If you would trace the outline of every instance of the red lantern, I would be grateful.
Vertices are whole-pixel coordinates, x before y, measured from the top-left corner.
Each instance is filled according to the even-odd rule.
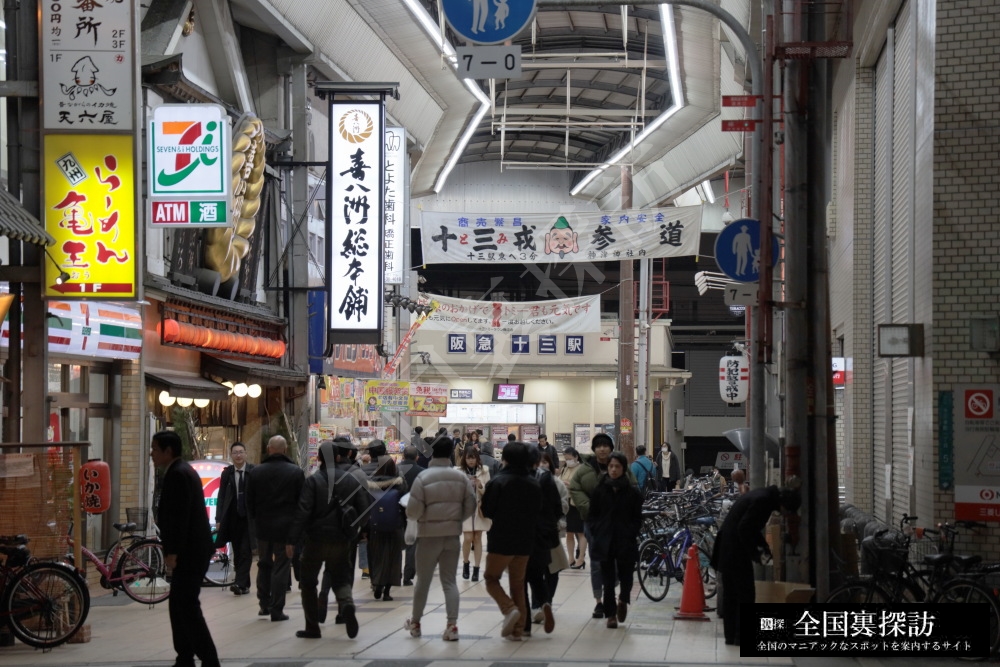
[[[99,459],[91,459],[80,468],[80,492],[83,508],[87,513],[96,514],[104,513],[110,509],[111,495],[111,478],[109,465]]]

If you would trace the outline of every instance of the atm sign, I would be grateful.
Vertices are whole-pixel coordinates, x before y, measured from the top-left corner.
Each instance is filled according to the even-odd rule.
[[[178,201],[151,201],[151,224],[155,226],[182,226],[192,224],[196,224],[200,226],[216,224],[223,225],[227,224],[227,208],[224,201],[193,201],[182,200]]]

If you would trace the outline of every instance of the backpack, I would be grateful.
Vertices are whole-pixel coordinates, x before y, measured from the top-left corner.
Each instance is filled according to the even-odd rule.
[[[397,488],[391,488],[377,494],[370,511],[369,526],[371,530],[378,532],[390,532],[404,528],[405,523],[402,508],[399,503],[401,495]]]
[[[656,490],[656,484],[655,467],[646,456],[636,459],[636,462],[645,473],[644,479],[638,480],[639,484],[639,489],[644,497],[650,492]],[[644,460],[650,463],[648,468],[641,462]]]

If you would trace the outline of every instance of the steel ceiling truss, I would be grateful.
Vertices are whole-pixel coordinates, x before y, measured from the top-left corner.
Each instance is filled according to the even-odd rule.
[[[603,162],[571,161],[585,151],[580,147],[593,142],[574,135],[597,130],[603,133],[629,133],[631,141],[645,126],[647,117],[655,117],[660,111],[647,109],[647,74],[650,69],[666,69],[666,59],[649,60],[648,55],[648,33],[643,29],[643,50],[641,59],[630,58],[628,47],[628,5],[621,8],[622,51],[535,52],[522,54],[522,70],[564,70],[565,108],[555,108],[552,94],[536,99],[515,98],[520,104],[511,104],[510,90],[528,90],[534,88],[556,88],[542,82],[516,82],[512,89],[508,88],[509,79],[503,83],[503,103],[498,113],[497,104],[498,93],[496,79],[491,79],[488,83],[492,106],[491,135],[500,134],[500,169],[521,169],[574,170],[604,166]],[[638,86],[593,86],[599,74],[580,82],[584,90],[602,89],[609,94],[604,101],[583,99],[572,94],[573,74],[588,70],[614,70],[639,79]],[[562,130],[562,159],[549,149],[534,150],[522,144],[551,143],[551,138]],[[612,94],[634,94],[634,103],[629,107],[618,107],[606,101]],[[524,133],[533,131],[549,135],[544,139],[525,140]],[[513,160],[509,156],[526,154],[536,157],[548,155],[547,159]],[[532,47],[536,44],[538,30],[537,15],[531,26]],[[508,131],[513,135],[508,146]],[[567,20],[573,20],[567,12]]]

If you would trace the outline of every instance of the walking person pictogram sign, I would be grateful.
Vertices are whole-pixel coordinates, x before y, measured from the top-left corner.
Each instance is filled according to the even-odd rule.
[[[755,282],[759,280],[760,262],[760,222],[754,219],[745,218],[731,222],[718,235],[715,246],[715,257],[720,270],[732,280],[740,282]],[[779,252],[778,240],[772,236],[772,247],[771,252],[772,266],[776,265]]]

